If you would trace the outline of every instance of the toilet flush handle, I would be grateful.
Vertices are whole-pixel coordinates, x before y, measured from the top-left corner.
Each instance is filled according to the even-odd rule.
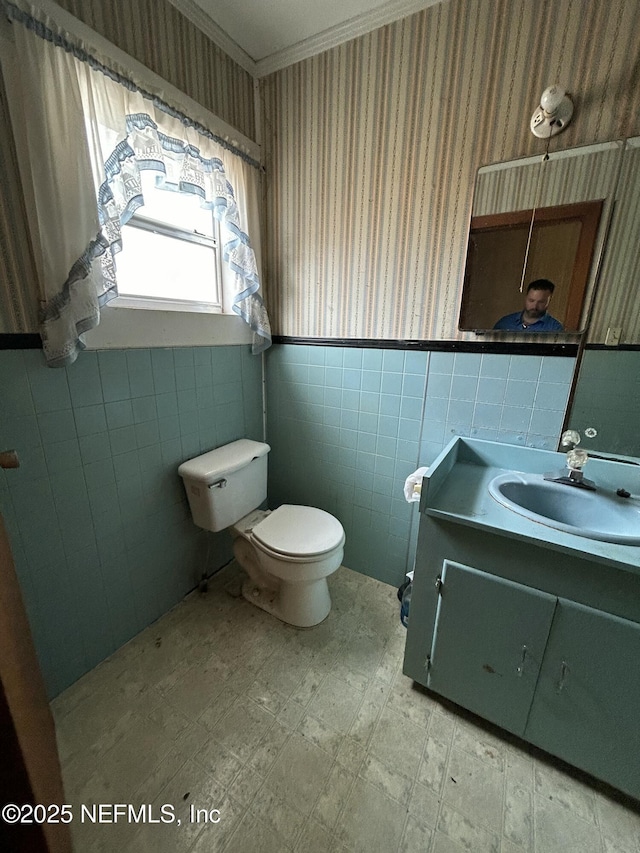
[[[218,488],[222,488],[226,487],[227,483],[227,481],[225,478],[221,478],[208,485],[208,488],[211,489],[218,487]]]

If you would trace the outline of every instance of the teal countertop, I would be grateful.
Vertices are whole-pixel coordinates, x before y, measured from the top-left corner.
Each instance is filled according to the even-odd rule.
[[[436,459],[423,479],[419,511],[430,516],[469,526],[552,550],[579,556],[640,575],[640,547],[600,541],[564,532],[522,516],[502,505],[490,495],[488,487],[492,479],[500,474],[514,471],[529,474],[544,474],[551,471],[559,471],[565,467],[566,454],[508,445],[471,438],[455,437]],[[600,459],[589,459],[584,475],[594,481],[599,492],[613,492],[622,487],[634,495],[640,493],[640,466]]]

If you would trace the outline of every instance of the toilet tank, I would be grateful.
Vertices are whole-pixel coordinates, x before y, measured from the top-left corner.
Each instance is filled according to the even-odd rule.
[[[261,505],[267,496],[267,455],[270,449],[269,445],[247,439],[240,439],[184,462],[179,467],[178,472],[183,479],[194,523],[200,527],[212,531],[218,531],[230,526]]]

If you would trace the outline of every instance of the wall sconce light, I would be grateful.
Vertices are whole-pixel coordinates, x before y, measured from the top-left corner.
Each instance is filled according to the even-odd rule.
[[[539,138],[548,138],[556,135],[566,128],[572,117],[574,108],[571,100],[566,94],[564,89],[558,84],[553,84],[544,91],[541,97],[540,104],[531,117],[530,126],[532,133]]]

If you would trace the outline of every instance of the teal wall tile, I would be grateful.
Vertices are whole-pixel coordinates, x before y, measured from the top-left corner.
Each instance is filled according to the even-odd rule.
[[[454,359],[454,368],[453,373],[457,376],[478,376],[480,372],[480,368],[482,355],[477,353],[456,353]]]
[[[0,435],[5,445],[18,450],[30,447],[36,447],[41,445],[41,440],[37,415],[14,416],[3,401],[3,407],[0,416]]]
[[[125,356],[126,366],[129,373],[133,371],[151,371],[151,354],[149,349],[130,349],[125,352]]]
[[[476,400],[479,403],[492,404],[500,404],[504,403],[507,386],[506,379],[497,377],[486,376],[480,378],[478,382]]]
[[[351,348],[346,348],[344,352],[344,359],[343,361],[345,368],[356,368],[360,374],[363,363],[363,352],[361,349]]]
[[[449,398],[431,398],[427,397],[425,404],[425,418],[435,421],[445,423],[447,419],[447,415],[449,407]]]
[[[474,401],[476,398],[478,385],[478,381],[476,377],[463,375],[454,375],[452,379],[450,393],[451,399],[455,400]]]
[[[427,387],[427,398],[441,398],[448,399],[451,394],[452,374],[438,373],[430,373],[428,378]]]
[[[402,395],[405,396],[417,397],[421,399],[423,398],[425,389],[425,378],[423,375],[411,374],[405,374],[402,383]]]
[[[147,396],[134,399],[131,401],[133,416],[133,422],[136,424],[152,420],[159,416],[157,410],[156,400],[155,396]]]
[[[555,383],[562,383],[567,385],[571,383],[573,374],[573,359],[558,357],[543,357],[540,374],[540,381],[544,383],[548,382]]]
[[[99,405],[103,401],[97,353],[83,353],[83,358],[77,359],[75,363],[66,369],[71,399],[74,408],[85,406]]]
[[[363,352],[363,356],[362,365],[364,370],[378,371],[382,370],[383,356],[384,351],[380,349],[365,349]]]
[[[108,433],[112,455],[128,452],[137,448],[136,431],[134,424],[129,426],[122,427],[115,429],[110,429]]]
[[[0,436],[14,435],[31,455],[17,472],[0,472],[0,506],[9,505],[9,529],[49,691],[52,695],[175,603],[196,582],[205,534],[192,525],[177,467],[183,459],[255,431],[251,437],[262,439],[262,368],[246,347],[189,348],[82,353],[76,364],[60,372],[46,369],[40,353],[0,353],[0,389],[15,375],[22,377],[8,411],[0,411]],[[397,586],[413,561],[418,513],[401,494],[404,478],[420,464],[430,464],[453,433],[481,435],[538,447],[553,441],[563,412],[553,407],[568,390],[571,360],[318,346],[275,346],[266,353],[268,439],[271,444],[269,498],[271,506],[286,501],[320,506],[340,518],[347,534],[345,564]],[[83,597],[104,590],[92,619],[79,618]],[[51,587],[60,591],[61,604],[41,606],[38,596]],[[59,610],[69,615],[70,633],[49,628]],[[232,555],[226,538],[217,548],[212,570]],[[78,580],[83,565],[91,566],[91,583]],[[35,530],[45,530],[49,549],[43,549]],[[72,636],[81,638],[82,653],[69,648]],[[528,382],[537,388],[533,402]]]
[[[362,383],[362,371],[360,370],[345,368],[343,372],[343,388],[360,390]]]
[[[403,374],[404,370],[404,366],[405,352],[402,350],[384,350],[382,368],[385,372],[389,371]]]
[[[73,408],[73,413],[75,420],[77,436],[84,436],[106,431],[107,427],[105,407],[101,404]]]
[[[505,404],[513,406],[522,406],[531,408],[536,400],[536,394],[540,386],[535,382],[531,381],[509,379],[507,383],[506,391],[504,399]]]
[[[502,415],[502,405],[488,403],[478,402],[475,407],[473,417],[473,426],[484,429],[499,429]]]
[[[510,361],[508,377],[512,379],[528,380],[537,382],[540,376],[540,371],[543,361],[542,357],[528,356],[511,356]]]
[[[44,451],[41,446],[31,446],[23,447],[20,442],[12,442],[8,445],[17,451],[20,469],[8,469],[5,473],[3,470],[3,481],[7,489],[14,482],[19,481],[26,482],[30,480],[46,477],[48,473]]]
[[[205,533],[193,525],[177,468],[186,453],[199,453],[205,438],[197,432],[201,408],[209,450],[220,436],[233,432],[229,439],[243,437],[249,420],[262,440],[261,359],[250,355],[249,347],[223,347],[84,352],[71,367],[55,371],[46,367],[40,351],[0,351],[0,440],[19,451],[20,469],[0,473],[0,507],[5,517],[26,606],[49,694],[54,696],[173,605],[193,587],[199,575]],[[231,559],[231,547],[222,543],[209,558],[212,572]],[[198,398],[189,378],[197,362],[203,369],[203,394]],[[216,385],[235,385],[222,390],[220,407],[214,407]],[[180,427],[188,428],[189,440],[180,441]],[[180,402],[189,410],[179,417]]]
[[[129,380],[129,390],[131,398],[144,397],[154,394],[155,388],[151,367],[139,370],[135,369],[130,369],[128,374]]]
[[[454,367],[455,354],[452,352],[434,352],[430,354],[429,361],[429,375],[440,374],[452,375]]]
[[[535,400],[536,408],[545,409],[564,410],[567,401],[569,389],[568,384],[553,383],[547,381],[546,383],[541,382],[537,389]]]
[[[289,346],[274,346],[266,355],[268,415],[268,439],[271,444],[269,500],[275,506],[283,502],[304,502],[327,509],[341,519],[346,531],[345,565],[396,585],[412,564],[417,532],[417,511],[404,500],[402,492],[405,477],[421,464],[430,464],[453,435],[476,435],[490,439],[541,447],[555,439],[544,431],[561,429],[557,419],[540,417],[532,421],[538,392],[546,405],[554,404],[559,386],[568,391],[566,359],[550,359],[546,382],[558,387],[541,393],[541,372],[548,359],[491,354],[445,353],[310,346],[310,365],[324,365],[324,394],[314,392],[322,381],[322,373],[310,366],[308,375],[298,369],[307,364],[306,355]],[[313,379],[314,394],[310,393],[306,379]],[[552,370],[552,361],[558,362],[559,370]],[[342,488],[337,491],[330,485],[338,483]]]
[[[102,395],[105,403],[110,402],[129,399],[131,396],[131,391],[127,372],[116,368],[101,368],[100,375],[102,390]]]
[[[71,399],[66,370],[53,370],[54,377],[50,380],[41,375],[44,363],[37,368],[29,369],[29,381],[34,407],[37,413],[58,411],[71,408]]]
[[[401,394],[402,392],[403,374],[396,372],[386,372],[381,375],[380,392],[387,394]]]
[[[81,464],[80,446],[76,438],[52,443],[44,446],[44,451],[47,468],[50,474],[68,470],[68,469]]]
[[[530,408],[525,408],[509,406],[504,405],[500,425],[500,429],[510,431],[528,431],[532,413]]]
[[[35,413],[34,403],[28,382],[27,373],[22,351],[9,352],[0,364],[0,398],[2,402],[2,411],[11,413],[14,418],[31,415]]]
[[[124,400],[115,402],[109,402],[105,404],[105,413],[108,429],[111,430],[129,426],[134,423],[133,408],[130,400]]]
[[[112,454],[111,444],[109,438],[109,432],[104,432],[81,436],[79,439],[79,444],[82,461],[84,465],[111,458]]]
[[[404,374],[415,374],[423,377],[425,376],[429,354],[424,351],[408,351],[405,353]]]
[[[510,361],[502,355],[498,354],[483,354],[481,359],[480,374],[481,377],[489,377],[493,378],[506,379],[509,373]]]
[[[422,415],[423,401],[419,398],[408,397],[406,398],[402,398],[400,409],[400,413],[401,417],[410,419],[419,420]]]

